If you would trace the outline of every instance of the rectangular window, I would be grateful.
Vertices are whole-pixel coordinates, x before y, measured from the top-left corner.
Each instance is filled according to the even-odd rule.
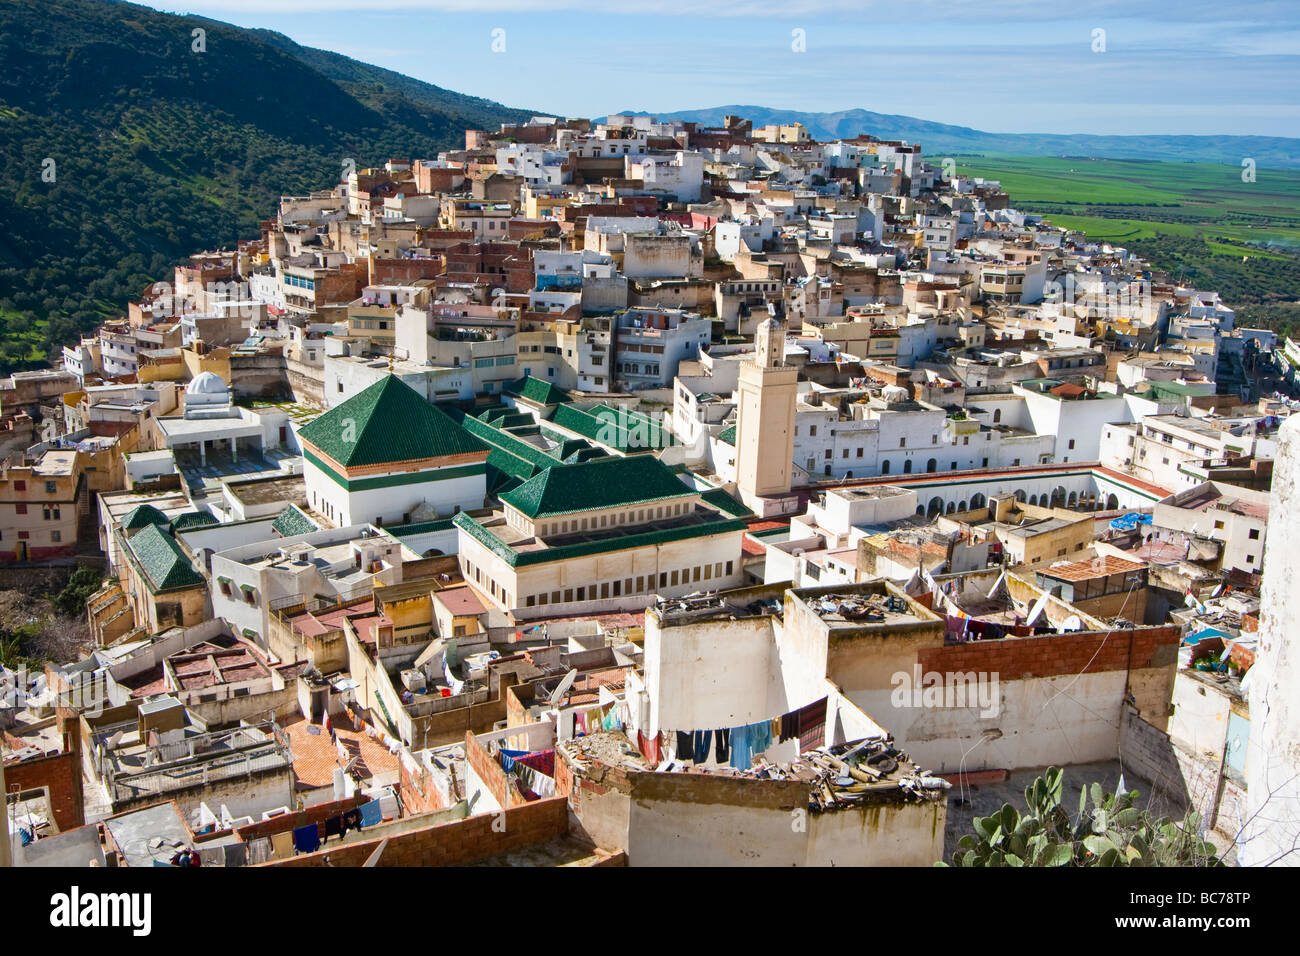
[[[679,582],[679,573],[676,569],[671,572],[671,579],[670,577],[671,586],[677,586]]]
[[[733,572],[733,561],[726,561],[726,575],[731,576]]]

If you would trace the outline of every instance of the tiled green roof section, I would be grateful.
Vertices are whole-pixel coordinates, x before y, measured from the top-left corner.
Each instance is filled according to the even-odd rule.
[[[170,529],[172,533],[217,524],[217,518],[210,513],[201,511],[184,512],[176,517],[170,522]]]
[[[453,519],[446,518],[423,522],[400,525],[388,526],[383,529],[390,535],[399,538],[447,530],[453,528]]]
[[[289,537],[313,532],[321,529],[305,512],[293,505],[288,505],[272,523],[273,530],[282,537]]]
[[[527,481],[518,488],[500,496],[502,500],[532,518],[628,505],[693,494],[693,490],[680,480],[659,460],[649,455],[607,457],[572,465],[556,465]]]
[[[526,376],[505,386],[504,391],[540,404],[556,404],[570,401],[569,395],[554,385],[541,379],[531,376]]]
[[[501,424],[513,418],[508,409],[492,407],[472,415],[457,411],[450,414],[458,415],[461,427],[490,446],[488,466],[500,475],[489,475],[489,489],[499,493],[509,484],[525,481],[563,460],[583,460],[574,456],[605,454],[583,440],[562,438],[557,447],[545,451],[521,437],[539,432],[530,415],[525,417],[528,423],[520,428]]]
[[[735,447],[736,443],[737,427],[734,425],[722,430],[718,435],[718,439]]]
[[[193,567],[174,539],[156,525],[151,525],[131,536],[126,544],[154,591],[163,591],[204,585],[205,579]]]
[[[463,512],[454,518],[454,524],[513,567],[563,560],[599,553],[624,550],[744,530],[746,526],[743,521],[736,519],[724,519],[676,528],[657,529],[634,534],[618,535],[556,547],[520,552],[513,549],[470,515]]]
[[[305,425],[299,432],[299,438],[346,467],[374,465],[428,458],[436,458],[488,451],[486,446],[397,377],[390,375]]]
[[[725,514],[733,517],[746,518],[754,517],[753,513],[739,501],[723,489],[716,488],[705,492],[701,496],[703,501],[717,508]]]
[[[625,453],[630,453],[660,449],[676,443],[668,429],[662,423],[640,413],[613,407],[602,403],[585,410],[568,404],[558,406],[551,420],[554,424]]]
[[[129,531],[137,530],[151,525],[165,527],[169,525],[169,520],[159,509],[147,504],[141,504],[126,515],[122,522],[122,528]]]

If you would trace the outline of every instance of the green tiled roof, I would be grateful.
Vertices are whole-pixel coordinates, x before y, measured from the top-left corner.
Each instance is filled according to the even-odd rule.
[[[531,376],[527,376],[506,385],[504,391],[540,404],[556,404],[570,401],[569,396],[562,390],[547,381]]]
[[[501,495],[501,499],[531,518],[613,507],[688,495],[694,492],[656,458],[647,455],[607,457],[576,464],[557,464],[525,482],[518,488]]]
[[[388,534],[398,538],[452,529],[454,521],[450,518],[443,518],[429,521],[399,525],[386,526],[383,530]]]
[[[218,519],[209,512],[197,511],[186,512],[175,517],[170,524],[171,533],[217,524]]]
[[[485,445],[395,376],[389,375],[306,425],[298,432],[301,439],[344,466],[362,466],[488,451]]]
[[[585,410],[568,404],[558,406],[551,420],[554,424],[626,453],[659,449],[677,443],[663,423],[637,412],[620,409],[601,403]]]
[[[717,508],[725,514],[734,517],[748,518],[753,517],[753,513],[744,505],[734,497],[723,489],[717,488],[704,492],[701,497],[703,501]]]
[[[131,536],[126,544],[153,591],[164,591],[205,585],[205,579],[194,568],[173,538],[156,525],[149,525]]]
[[[138,506],[126,515],[122,522],[122,528],[129,531],[136,530],[152,525],[157,526],[168,526],[170,520],[158,509],[146,503]]]
[[[735,447],[736,443],[737,427],[733,425],[721,431],[718,435],[718,439]]]
[[[467,513],[461,512],[452,520],[456,526],[493,552],[510,566],[515,567],[573,558],[599,553],[624,550],[744,530],[746,526],[743,521],[736,519],[724,519],[676,528],[657,529],[626,535],[614,535],[596,540],[583,541],[574,544],[523,552],[514,550],[491,531]]]
[[[313,520],[297,507],[291,504],[286,507],[272,523],[272,529],[282,537],[287,537],[314,532],[321,529]]]

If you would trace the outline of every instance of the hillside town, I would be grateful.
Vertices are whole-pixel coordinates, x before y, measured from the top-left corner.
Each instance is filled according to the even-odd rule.
[[[141,292],[123,316],[64,348],[61,366],[0,380],[0,561],[11,569],[93,567],[103,582],[84,603],[85,642],[75,659],[0,670],[6,833],[0,863],[21,866],[682,865],[913,865],[949,860],[972,820],[1049,766],[1125,779],[1175,816],[1191,809],[1228,862],[1261,863],[1294,844],[1296,823],[1252,830],[1252,807],[1294,766],[1294,717],[1252,721],[1251,696],[1294,685],[1294,654],[1277,656],[1297,563],[1285,544],[1300,515],[1300,429],[1292,423],[1300,343],[1245,327],[1213,289],[1190,288],[1122,249],[1017,210],[1014,196],[914,144],[868,137],[820,143],[801,125],[758,127],[736,115],[717,128],[637,114],[467,131],[463,149],[364,168],[347,159],[333,188],[283,199],[255,238],[196,254]]]

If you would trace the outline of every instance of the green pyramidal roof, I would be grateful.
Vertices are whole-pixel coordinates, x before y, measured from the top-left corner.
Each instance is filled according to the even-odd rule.
[[[393,375],[388,375],[300,429],[299,438],[346,467],[360,466],[486,452],[487,446],[462,428],[443,412],[427,402],[420,394]]]
[[[527,376],[506,385],[504,389],[507,393],[519,396],[541,404],[556,404],[569,401],[569,396],[562,390],[550,383],[532,376]]]
[[[122,528],[129,531],[136,530],[149,526],[165,526],[169,525],[169,520],[159,509],[147,504],[141,504],[128,513],[122,521]]]
[[[513,490],[500,495],[501,499],[530,518],[614,507],[693,494],[693,490],[685,484],[666,466],[650,454],[624,457],[607,457],[576,464],[553,465]]]
[[[172,537],[155,525],[149,525],[132,536],[127,545],[154,590],[159,591],[203,585],[206,580],[195,569]]]

